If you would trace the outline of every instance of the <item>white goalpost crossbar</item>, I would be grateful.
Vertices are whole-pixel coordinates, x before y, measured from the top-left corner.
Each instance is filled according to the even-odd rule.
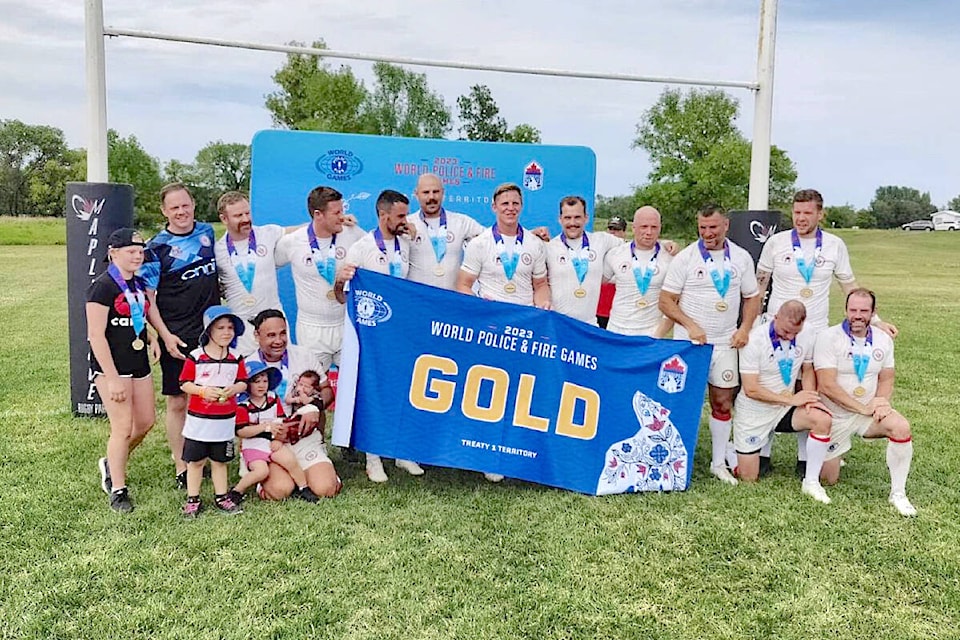
[[[755,92],[755,104],[748,208],[752,210],[762,210],[768,208],[770,150],[777,5],[778,0],[760,0],[760,27],[758,49],[757,77],[755,81],[708,80],[615,73],[586,72],[556,69],[520,67],[366,54],[288,45],[278,45],[209,38],[192,37],[148,31],[103,27],[103,0],[85,0],[86,77],[88,105],[88,127],[87,180],[91,182],[108,182],[105,60],[104,37],[127,37],[252,50],[418,66],[504,73],[612,81],[719,87],[745,89]]]

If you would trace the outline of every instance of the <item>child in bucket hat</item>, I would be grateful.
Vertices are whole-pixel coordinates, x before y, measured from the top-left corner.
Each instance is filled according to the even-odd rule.
[[[242,319],[238,316],[234,314],[230,308],[224,305],[216,305],[210,307],[204,312],[203,321],[203,330],[199,338],[199,343],[202,348],[210,342],[210,336],[211,326],[222,318],[227,318],[232,322],[234,334],[232,341],[228,344],[229,348],[236,348],[237,342],[237,337],[242,336],[245,330],[245,325]]]

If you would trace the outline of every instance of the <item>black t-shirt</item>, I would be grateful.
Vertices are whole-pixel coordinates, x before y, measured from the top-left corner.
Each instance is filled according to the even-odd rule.
[[[147,335],[146,322],[138,337],[134,331],[128,301],[120,288],[107,271],[92,282],[87,293],[87,300],[107,307],[109,309],[105,334],[116,368],[120,375],[132,375],[142,377],[150,372],[147,347]],[[138,291],[145,291],[146,285],[138,276],[126,283],[131,288],[135,282]],[[91,349],[90,360],[92,369],[96,372],[103,372]],[[144,348],[136,351],[131,344],[138,338],[144,342]],[[144,299],[144,315],[146,318],[149,302]]]

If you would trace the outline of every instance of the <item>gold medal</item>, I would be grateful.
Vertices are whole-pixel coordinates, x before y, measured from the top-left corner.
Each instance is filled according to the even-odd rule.
[[[327,299],[331,300],[335,300],[336,299],[336,295],[334,290],[332,288],[326,295]]]
[[[255,296],[251,294],[244,297],[242,302],[245,306],[254,307],[257,301]]]
[[[636,305],[639,308],[643,308],[647,307],[649,303],[646,299],[640,298],[642,299],[637,300]]]
[[[445,274],[445,270],[442,265],[438,264],[434,269],[434,274],[437,276],[442,276]]]
[[[725,301],[721,300],[715,304],[715,307],[718,311],[723,312],[727,310],[729,308],[727,303]]]
[[[134,350],[138,351],[142,350],[145,346],[144,340],[137,338],[132,341],[131,345]]]
[[[516,292],[516,285],[511,281],[512,282],[507,282],[504,286],[504,291],[507,293],[511,293],[511,294]]]
[[[809,298],[812,297],[813,293],[812,289],[808,287],[805,287],[801,289],[800,293],[801,297],[805,298]]]
[[[579,298],[583,298],[587,295],[585,294],[587,293],[585,289],[581,287],[582,288],[577,288],[574,292],[575,297]]]
[[[853,394],[854,396],[858,398],[863,397],[866,393],[866,389],[861,386],[859,386],[854,389]]]

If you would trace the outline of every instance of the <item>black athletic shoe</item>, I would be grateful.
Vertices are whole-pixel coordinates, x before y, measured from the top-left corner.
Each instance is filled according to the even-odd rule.
[[[133,511],[134,507],[126,487],[125,487],[115,491],[111,492],[110,507],[115,511],[123,513],[128,513]]]
[[[302,489],[298,488],[293,491],[293,497],[302,500],[306,501],[310,503],[315,503],[319,502],[319,497],[308,487],[303,487]]]
[[[243,512],[243,510],[240,504],[232,499],[229,494],[223,494],[225,495],[215,497],[215,506],[221,514],[227,514],[231,515],[235,514],[239,514]]]
[[[805,478],[806,468],[806,461],[798,460],[795,467],[795,472],[798,478],[803,479]]]
[[[232,489],[225,494],[234,502],[237,504],[241,504],[245,498],[244,494],[241,493],[233,489]]]
[[[203,509],[202,503],[199,499],[191,500],[189,497],[183,507],[182,514],[185,519],[193,519],[199,516]]]
[[[112,478],[110,472],[108,461],[106,457],[103,457],[98,460],[98,466],[101,478],[101,488],[107,495],[111,495],[112,491]]]
[[[186,470],[176,474],[175,480],[177,489],[183,491],[187,491],[187,472]]]
[[[774,467],[773,468],[771,457],[767,456],[759,456],[759,477],[764,477],[772,474]]]

